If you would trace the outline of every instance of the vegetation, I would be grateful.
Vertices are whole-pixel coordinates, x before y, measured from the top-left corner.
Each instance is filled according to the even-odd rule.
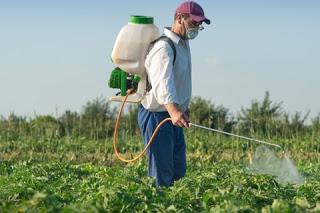
[[[101,97],[85,103],[80,113],[67,111],[58,117],[44,115],[28,118],[14,114],[0,118],[0,212],[130,212],[134,211],[143,212],[272,212],[320,212],[320,114],[311,120],[310,124],[306,124],[308,113],[304,115],[298,112],[293,115],[286,113],[280,103],[273,103],[268,92],[261,102],[256,100],[247,108],[242,108],[238,115],[234,115],[225,107],[216,105],[199,97],[194,98],[190,106],[190,117],[192,122],[236,133],[268,140],[283,146],[306,178],[305,182],[300,185],[278,183],[275,177],[257,174],[250,169],[250,157],[254,152],[257,145],[234,138],[193,128],[186,130],[188,167],[186,177],[179,181],[171,188],[156,188],[152,179],[147,176],[146,157],[133,164],[124,164],[117,160],[113,153],[112,138],[116,109],[110,107],[109,103]],[[128,158],[139,151],[143,145],[136,123],[137,105],[131,105],[123,116],[119,136],[119,148]]]

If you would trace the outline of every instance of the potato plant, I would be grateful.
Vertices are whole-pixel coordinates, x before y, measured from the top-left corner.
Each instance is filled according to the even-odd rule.
[[[126,165],[118,161],[113,154],[111,139],[101,140],[88,140],[83,138],[41,139],[35,140],[31,137],[24,140],[9,141],[1,140],[0,153],[0,212],[320,212],[320,154],[312,150],[304,144],[308,141],[295,141],[289,147],[291,141],[286,141],[280,138],[275,142],[286,146],[288,153],[297,164],[305,179],[304,183],[299,185],[278,183],[275,177],[255,173],[250,168],[250,153],[254,152],[255,146],[236,139],[207,133],[187,131],[188,167],[186,177],[175,183],[173,187],[167,188],[155,188],[153,179],[147,177],[146,157],[135,163]],[[142,144],[139,136],[129,137],[124,135],[120,137],[122,141],[119,145],[128,158],[140,149]]]

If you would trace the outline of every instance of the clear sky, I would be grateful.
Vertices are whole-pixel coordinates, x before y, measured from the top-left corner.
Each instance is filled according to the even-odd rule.
[[[7,116],[11,111],[20,115],[33,116],[37,114],[60,114],[67,110],[80,111],[85,102],[99,96],[108,97],[117,91],[107,88],[107,81],[114,65],[110,61],[111,48],[121,27],[127,23],[129,15],[135,14],[154,16],[156,25],[161,29],[172,24],[174,10],[181,0],[168,0],[154,1],[146,0],[88,1],[78,0],[34,1],[0,0],[0,115]],[[236,114],[242,107],[247,107],[253,99],[262,99],[266,90],[270,91],[271,99],[277,102],[283,101],[283,108],[292,113],[296,111],[306,112],[311,109],[311,116],[317,115],[320,110],[320,1],[304,0],[270,0],[266,1],[252,0],[231,1],[199,0],[205,11],[207,17],[211,19],[212,25],[207,26],[191,44],[193,71],[193,95],[199,95],[217,104],[222,104]]]

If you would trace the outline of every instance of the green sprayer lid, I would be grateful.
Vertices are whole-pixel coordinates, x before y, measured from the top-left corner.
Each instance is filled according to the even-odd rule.
[[[149,16],[144,16],[132,15],[131,17],[130,15],[129,22],[129,23],[142,24],[153,24],[153,17]]]

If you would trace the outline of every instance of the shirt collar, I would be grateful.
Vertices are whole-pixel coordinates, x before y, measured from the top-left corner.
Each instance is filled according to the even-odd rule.
[[[178,44],[180,40],[182,40],[180,37],[173,32],[172,32],[170,27],[166,27],[164,30],[164,34],[171,39],[174,43]]]

